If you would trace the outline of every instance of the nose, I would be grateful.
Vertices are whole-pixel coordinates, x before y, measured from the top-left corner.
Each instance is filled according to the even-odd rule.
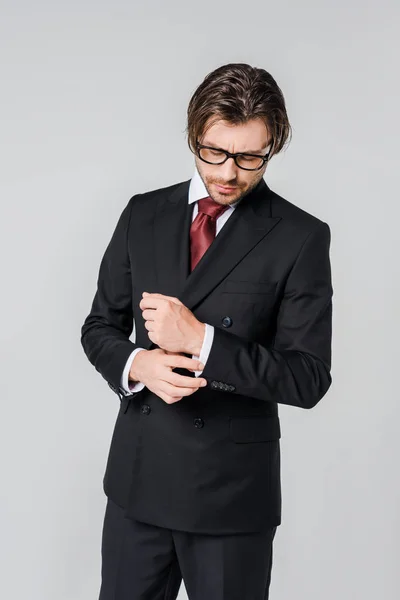
[[[229,157],[224,163],[219,166],[218,173],[225,182],[229,182],[232,180],[236,180],[238,167],[236,165],[233,158]]]

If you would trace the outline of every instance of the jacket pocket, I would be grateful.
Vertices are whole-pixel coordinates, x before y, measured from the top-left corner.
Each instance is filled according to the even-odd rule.
[[[242,280],[226,279],[223,288],[223,293],[232,293],[255,294],[274,294],[276,289],[276,283],[272,282],[262,281],[248,281]]]
[[[235,417],[229,417],[229,435],[231,440],[237,443],[242,443],[261,442],[275,440],[279,439],[281,436],[280,421],[278,416],[252,415],[251,416]]]

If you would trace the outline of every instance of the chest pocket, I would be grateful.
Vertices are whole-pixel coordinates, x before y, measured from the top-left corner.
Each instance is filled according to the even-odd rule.
[[[254,281],[230,279],[226,279],[222,291],[223,294],[242,295],[248,296],[249,298],[264,295],[274,295],[276,288],[276,283],[267,281]]]
[[[235,330],[240,334],[252,337],[259,331],[260,321],[269,320],[274,309],[276,298],[276,293],[277,283],[269,281],[256,281],[233,279],[226,279],[221,290],[219,310],[221,311],[221,316],[230,315],[233,319]]]

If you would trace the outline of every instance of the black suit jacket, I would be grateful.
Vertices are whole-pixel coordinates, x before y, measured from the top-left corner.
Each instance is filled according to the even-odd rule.
[[[263,178],[254,190],[242,199],[194,270],[189,269],[189,235],[193,206],[188,204],[189,180],[168,187],[134,195],[123,210],[100,264],[97,289],[91,309],[82,326],[81,341],[88,359],[118,395],[120,402],[103,482],[105,493],[125,510],[127,516],[165,527],[201,533],[233,533],[257,531],[281,523],[280,442],[281,434],[278,405],[283,404],[304,408],[313,408],[325,394],[331,383],[331,347],[332,291],[329,253],[330,230],[327,224],[273,192]],[[158,346],[149,340],[139,305],[144,290],[178,297],[201,321],[215,326],[213,344],[202,375],[208,382],[207,386],[173,404],[167,404],[146,387],[132,396],[125,396],[119,387],[125,364],[134,347],[154,348]],[[136,327],[136,344],[129,340],[134,318]],[[176,369],[179,373],[195,376],[187,369]]]

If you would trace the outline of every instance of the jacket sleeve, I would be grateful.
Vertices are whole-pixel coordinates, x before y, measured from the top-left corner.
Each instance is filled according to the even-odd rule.
[[[331,236],[329,225],[321,220],[315,229],[307,236],[289,273],[277,315],[276,332],[273,342],[267,347],[239,336],[219,327],[215,327],[213,343],[202,377],[207,379],[212,388],[228,391],[252,398],[305,408],[313,408],[325,394],[331,384],[331,374],[332,296],[331,271],[329,253]]]
[[[119,395],[123,392],[120,387],[122,373],[128,358],[134,349],[140,347],[128,339],[133,330],[132,281],[127,239],[132,208],[132,204],[136,196],[133,196],[123,210],[101,261],[97,281],[97,289],[92,302],[91,309],[81,328],[81,343],[88,359],[108,383],[111,388]]]

